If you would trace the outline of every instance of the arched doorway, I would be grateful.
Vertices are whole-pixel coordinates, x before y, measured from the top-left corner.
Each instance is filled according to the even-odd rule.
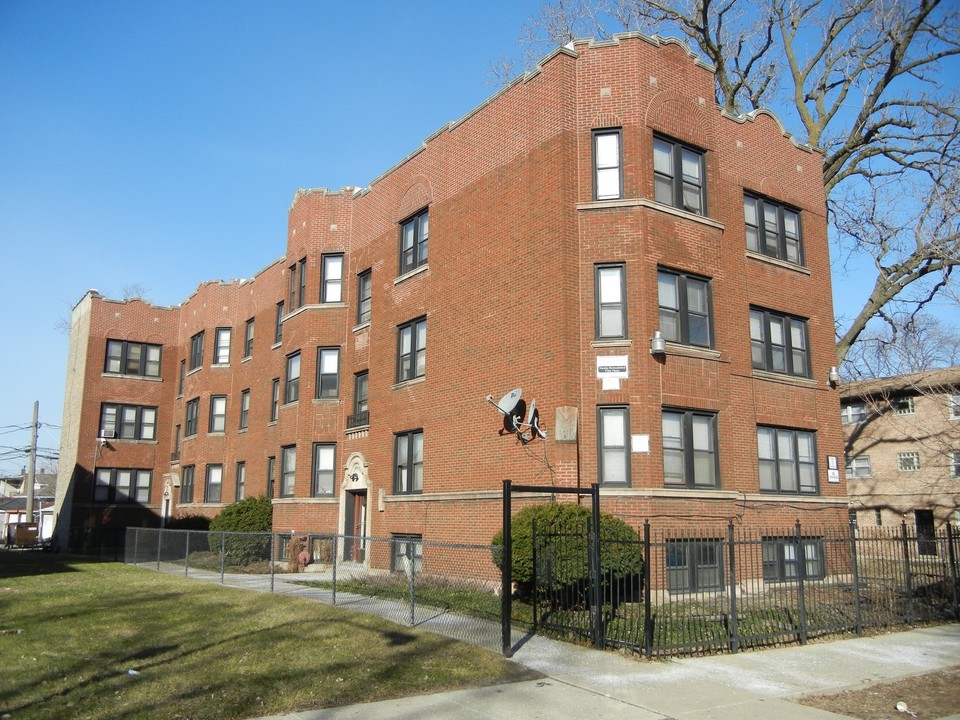
[[[341,485],[340,531],[344,538],[342,545],[342,561],[364,563],[368,560],[366,556],[367,537],[369,537],[371,521],[368,508],[370,486],[366,460],[361,453],[353,453],[347,460]]]

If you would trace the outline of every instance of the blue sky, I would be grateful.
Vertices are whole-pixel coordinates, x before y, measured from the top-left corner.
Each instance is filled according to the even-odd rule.
[[[286,212],[297,188],[365,186],[447,122],[460,118],[497,90],[489,83],[491,65],[503,54],[515,54],[522,23],[539,9],[539,0],[489,0],[484,3],[374,1],[345,3],[274,0],[270,2],[0,0],[0,260],[4,269],[0,289],[0,475],[17,474],[27,459],[14,449],[27,447],[33,402],[40,401],[40,448],[58,449],[68,337],[59,327],[88,288],[119,299],[127,287],[139,285],[156,305],[174,305],[187,298],[202,280],[248,277],[285,252]],[[838,291],[837,311],[855,307],[865,289],[861,284],[853,298]]]

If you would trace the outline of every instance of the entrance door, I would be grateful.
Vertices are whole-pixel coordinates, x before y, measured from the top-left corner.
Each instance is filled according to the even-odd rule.
[[[932,556],[937,555],[937,546],[933,510],[915,510],[915,517],[918,548],[918,554]]]
[[[365,533],[367,502],[367,491],[346,492],[346,500],[344,530],[344,560],[358,562],[365,562]]]

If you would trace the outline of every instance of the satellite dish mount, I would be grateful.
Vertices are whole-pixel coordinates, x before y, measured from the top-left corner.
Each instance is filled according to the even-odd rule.
[[[526,402],[521,398],[522,388],[516,388],[503,396],[498,402],[494,402],[493,395],[488,395],[486,400],[497,408],[503,416],[503,427],[498,431],[498,435],[515,434],[524,446],[538,437],[542,439],[546,439],[546,432],[539,426],[539,412],[536,408],[536,402],[532,399],[528,413]]]

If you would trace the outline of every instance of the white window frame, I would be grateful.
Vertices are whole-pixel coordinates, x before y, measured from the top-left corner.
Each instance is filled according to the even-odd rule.
[[[897,453],[897,466],[899,471],[904,472],[916,472],[921,469],[919,453],[915,451],[905,452]]]

